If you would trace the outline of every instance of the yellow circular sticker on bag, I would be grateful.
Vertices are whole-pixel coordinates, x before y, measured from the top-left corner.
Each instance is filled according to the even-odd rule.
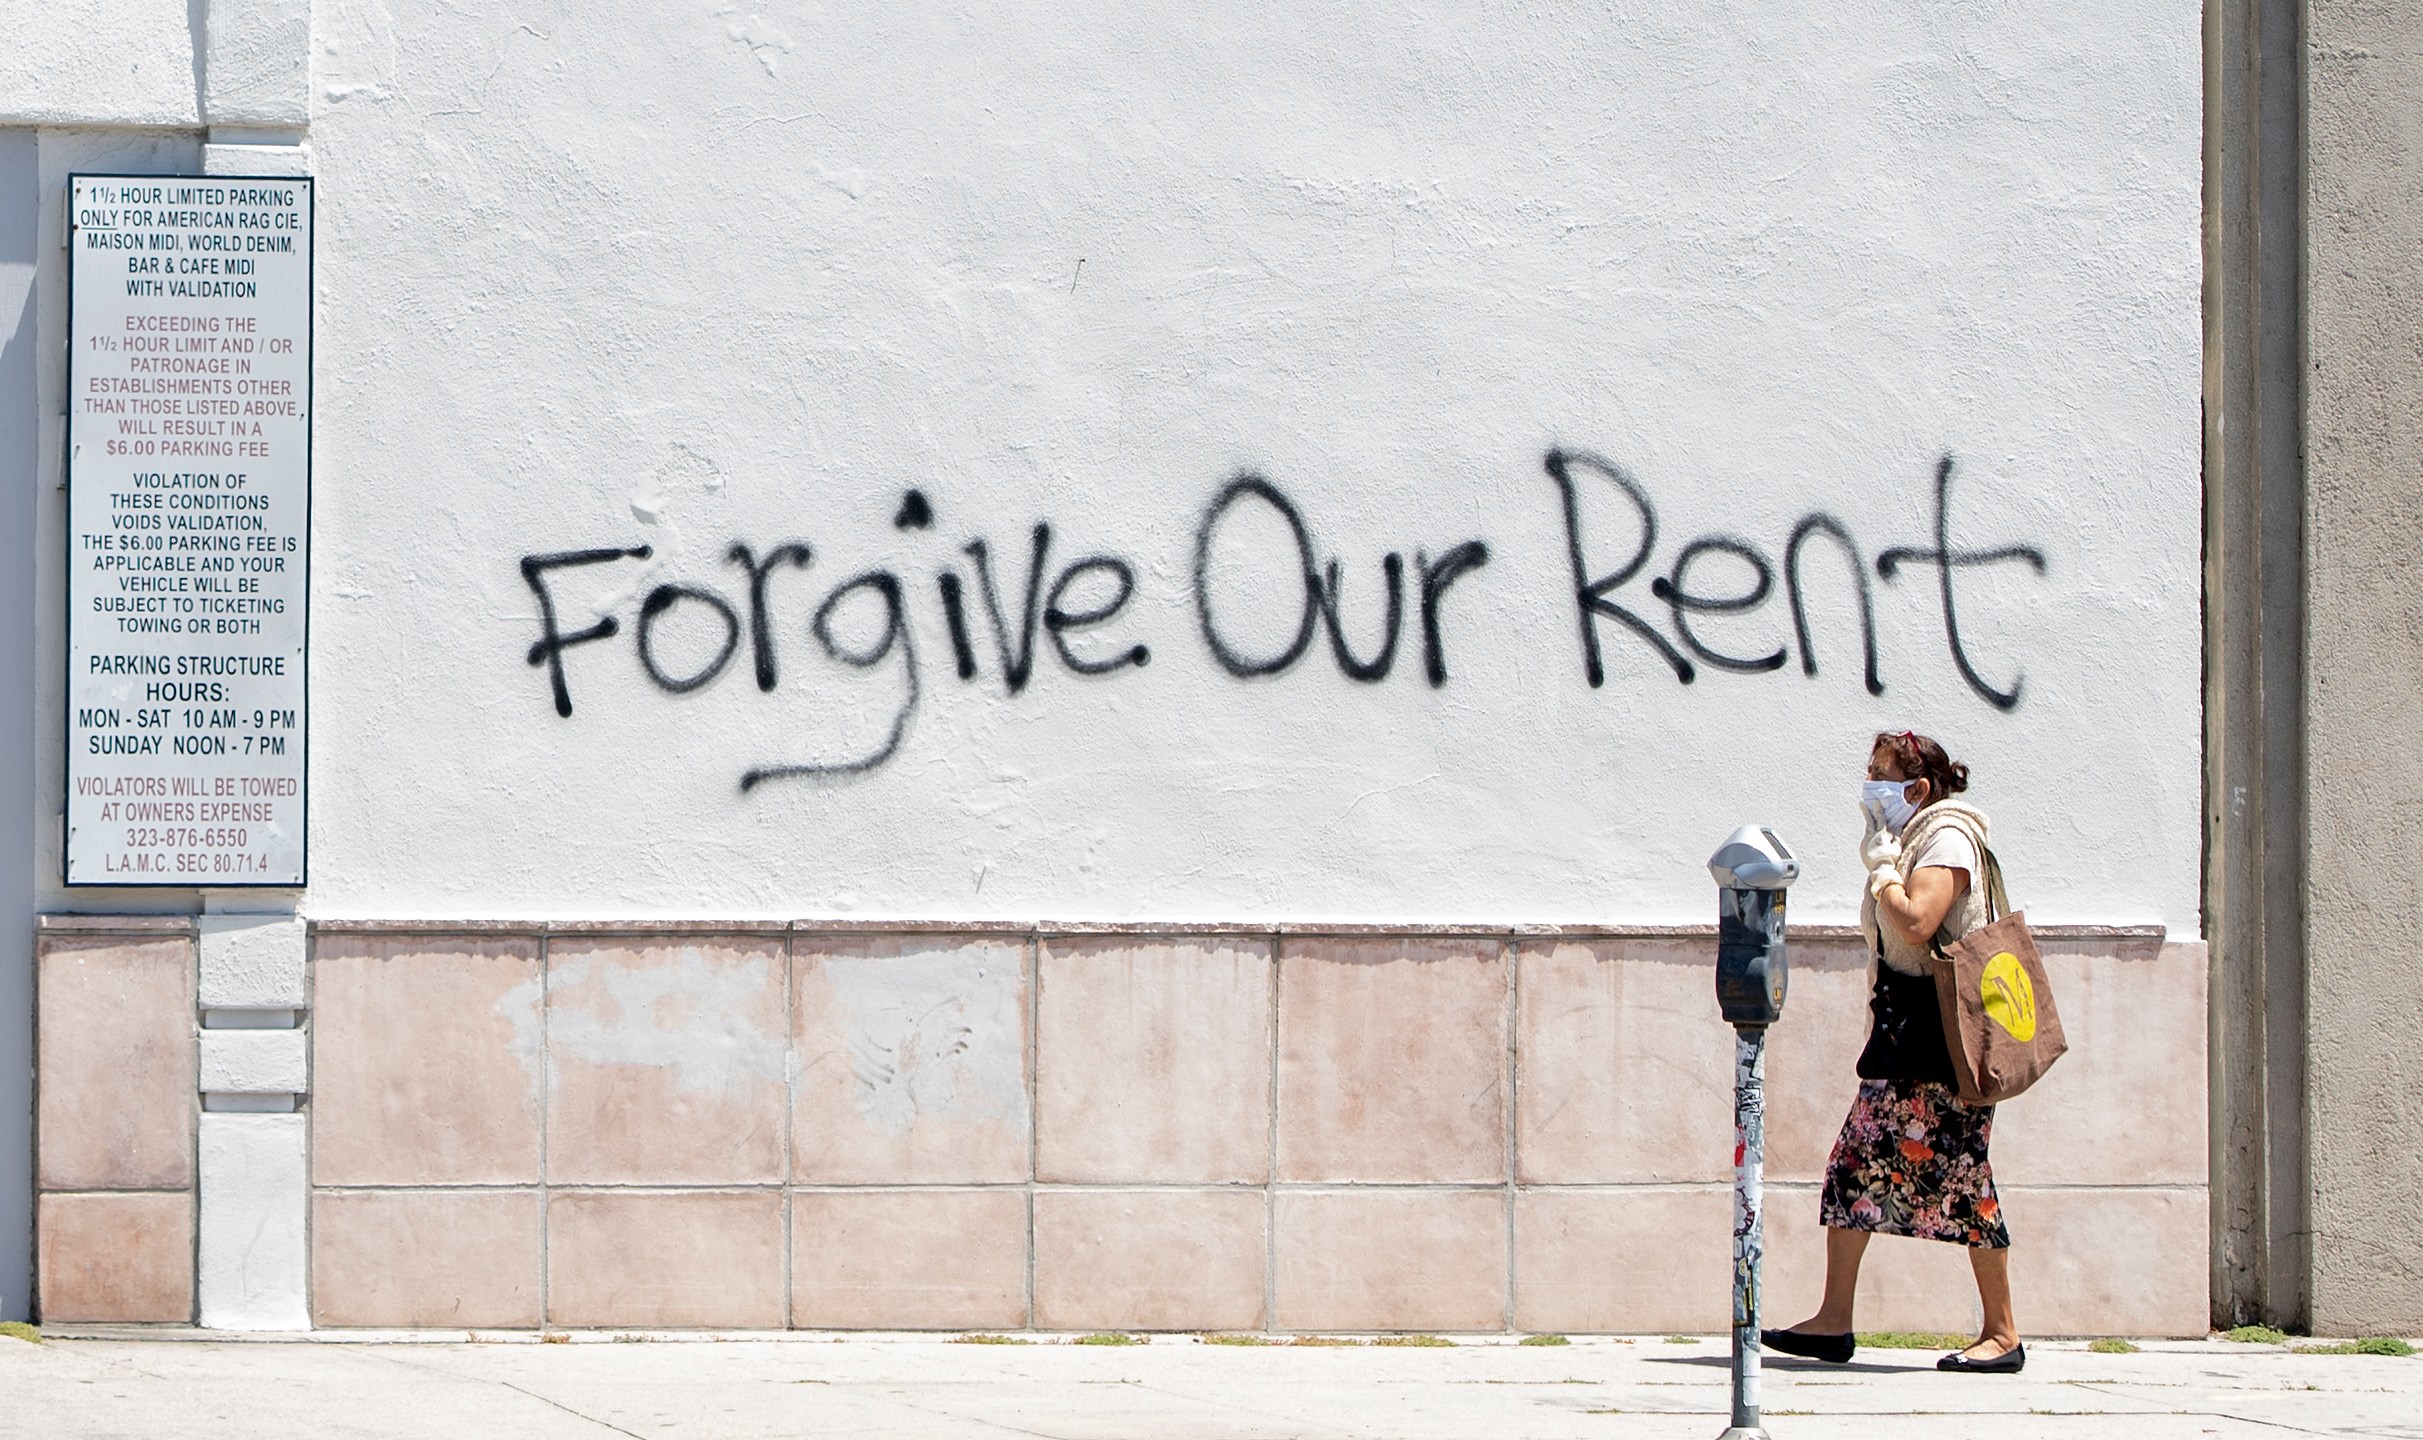
[[[2019,1042],[2032,1041],[2037,1029],[2036,1003],[2031,981],[2023,965],[2012,952],[1998,952],[1987,963],[1981,975],[1980,993],[1985,1015]]]

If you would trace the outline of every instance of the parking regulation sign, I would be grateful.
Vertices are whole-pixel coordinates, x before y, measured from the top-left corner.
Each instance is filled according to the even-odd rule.
[[[71,269],[68,454],[67,813],[65,880],[69,885],[301,886],[306,880],[307,607],[309,586],[313,181],[303,177],[74,175],[69,198]]]

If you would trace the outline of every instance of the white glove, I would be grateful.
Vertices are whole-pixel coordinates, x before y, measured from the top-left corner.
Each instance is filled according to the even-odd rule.
[[[1900,838],[1885,825],[1881,806],[1871,802],[1863,802],[1861,808],[1867,823],[1860,845],[1859,853],[1863,868],[1869,871],[1897,866],[1902,852]]]
[[[1887,886],[1901,883],[1901,877],[1897,865],[1887,863],[1872,870],[1868,878],[1868,891],[1871,897],[1881,900],[1882,892]]]

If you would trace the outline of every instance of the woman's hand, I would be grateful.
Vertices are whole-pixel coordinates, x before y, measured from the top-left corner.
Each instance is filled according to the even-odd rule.
[[[1860,806],[1866,821],[1866,829],[1860,844],[1860,857],[1863,867],[1872,875],[1881,868],[1896,868],[1900,859],[1902,847],[1898,836],[1886,826],[1881,806],[1870,800]]]

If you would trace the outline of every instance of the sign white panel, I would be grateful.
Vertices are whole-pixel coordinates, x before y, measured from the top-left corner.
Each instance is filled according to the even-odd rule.
[[[306,712],[313,196],[309,178],[78,175],[71,180],[66,884],[298,887],[306,880]]]

